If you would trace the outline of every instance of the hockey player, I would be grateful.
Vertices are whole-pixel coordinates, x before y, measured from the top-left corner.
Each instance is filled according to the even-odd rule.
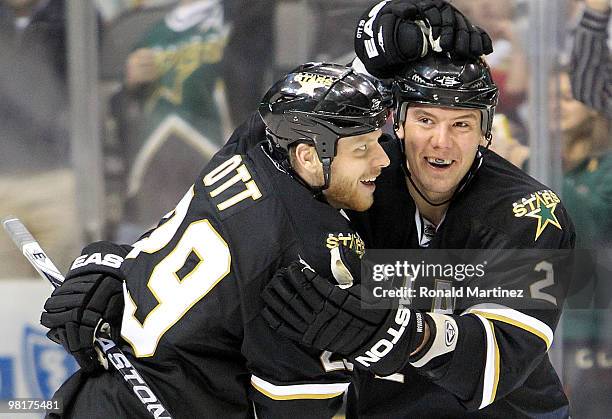
[[[288,73],[267,92],[258,113],[234,133],[227,145],[217,153],[173,211],[155,228],[127,250],[103,241],[85,248],[82,256],[75,261],[64,285],[47,301],[41,322],[54,330],[50,333],[85,366],[97,362],[91,348],[92,334],[101,310],[92,300],[84,313],[78,306],[92,296],[98,285],[121,294],[121,280],[126,284],[120,345],[129,359],[175,418],[233,418],[332,417],[340,404],[350,379],[343,371],[328,371],[321,351],[305,349],[271,332],[260,314],[263,305],[259,294],[277,269],[296,259],[304,260],[320,272],[344,284],[351,279],[333,247],[340,241],[362,254],[363,244],[339,209],[366,210],[372,203],[375,179],[390,161],[378,141],[388,114],[385,99],[371,80],[347,67],[330,64],[308,64]],[[106,372],[89,375],[80,370],[64,384],[55,397],[63,399],[63,417],[148,417],[148,413],[117,374]],[[117,262],[125,259],[120,269]]]
[[[575,237],[573,226],[556,194],[487,148],[491,138],[491,124],[498,94],[485,61],[433,53],[398,72],[393,85],[396,109],[395,126],[398,139],[386,147],[392,163],[378,179],[374,205],[364,214],[348,214],[369,248],[406,249],[527,249],[543,251],[512,261],[511,270],[498,272],[484,281],[465,284],[486,289],[520,288],[530,296],[529,309],[514,306],[507,300],[482,297],[460,300],[443,312],[402,306],[392,310],[372,310],[354,287],[345,290],[328,284],[322,275],[295,264],[272,281],[263,296],[269,305],[263,312],[273,329],[306,345],[344,355],[356,366],[355,388],[349,394],[348,417],[383,418],[568,417],[568,402],[547,354],[558,321],[565,291],[565,262],[543,249],[573,249]]]

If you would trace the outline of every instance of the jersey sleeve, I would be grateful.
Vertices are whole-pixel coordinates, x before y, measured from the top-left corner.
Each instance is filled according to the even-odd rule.
[[[521,386],[546,357],[551,345],[571,276],[574,236],[573,226],[560,202],[555,202],[555,208],[544,215],[555,224],[546,225],[542,231],[542,220],[523,219],[514,216],[508,220],[510,234],[505,236],[506,249],[492,251],[495,262],[487,268],[490,274],[466,284],[465,290],[472,290],[469,296],[462,297],[459,309],[450,314],[428,313],[437,325],[436,335],[431,338],[433,347],[454,340],[454,350],[450,352],[438,349],[440,357],[426,356],[411,364],[422,374],[455,395],[468,410],[482,409]],[[504,235],[498,230],[487,229],[483,234]],[[502,291],[515,291],[512,298]]]

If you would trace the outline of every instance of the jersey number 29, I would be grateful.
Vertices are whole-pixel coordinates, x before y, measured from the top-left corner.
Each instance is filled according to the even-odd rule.
[[[146,357],[154,354],[159,341],[165,332],[182,318],[184,314],[230,272],[231,258],[228,245],[207,219],[193,222],[187,227],[173,250],[155,266],[149,278],[147,285],[159,303],[146,317],[142,324],[134,315],[137,308],[128,293],[122,324],[122,335],[131,345],[137,357]],[[134,249],[127,257],[134,257],[141,252],[154,253],[166,246],[174,236],[185,216],[194,194],[193,187],[183,198],[176,208],[173,216],[165,223],[152,232],[150,236],[134,244]],[[193,252],[200,260],[193,269],[181,279],[176,274],[184,265],[187,259]]]

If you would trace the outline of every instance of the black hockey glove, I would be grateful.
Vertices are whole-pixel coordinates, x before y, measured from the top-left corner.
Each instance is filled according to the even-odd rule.
[[[85,247],[81,255],[73,263],[64,283],[54,291],[50,297],[46,300],[41,318],[41,324],[50,329],[47,335],[51,340],[62,345],[73,356],[84,371],[91,372],[101,367],[94,346],[94,332],[103,318],[111,327],[111,338],[118,339],[124,305],[123,296],[123,282],[125,278],[121,268],[121,263],[128,252],[125,248],[109,242],[95,242]]]
[[[491,39],[485,31],[474,25],[456,8],[444,0],[392,0],[380,2],[364,14],[359,21],[355,34],[355,52],[370,74],[380,78],[391,78],[407,63],[418,59],[426,55],[428,51],[449,52],[462,56],[475,58],[493,52]]]
[[[358,367],[367,369],[381,376],[389,375],[401,369],[409,361],[409,355],[423,342],[424,328],[424,315],[417,311],[405,308],[392,310],[375,308],[361,298],[359,284],[343,290],[298,262],[293,262],[288,268],[279,270],[264,290],[263,297],[266,305],[261,314],[272,328],[285,336],[302,344],[346,356]]]

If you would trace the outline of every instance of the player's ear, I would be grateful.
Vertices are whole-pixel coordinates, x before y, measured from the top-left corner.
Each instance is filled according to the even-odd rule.
[[[292,165],[294,169],[304,180],[313,185],[317,183],[322,172],[322,166],[317,153],[315,147],[309,144],[299,143],[292,151]]]
[[[301,143],[295,147],[294,152],[294,159],[297,164],[307,170],[310,170],[313,166],[316,167],[320,165],[320,162],[317,155],[315,147],[309,144]]]

